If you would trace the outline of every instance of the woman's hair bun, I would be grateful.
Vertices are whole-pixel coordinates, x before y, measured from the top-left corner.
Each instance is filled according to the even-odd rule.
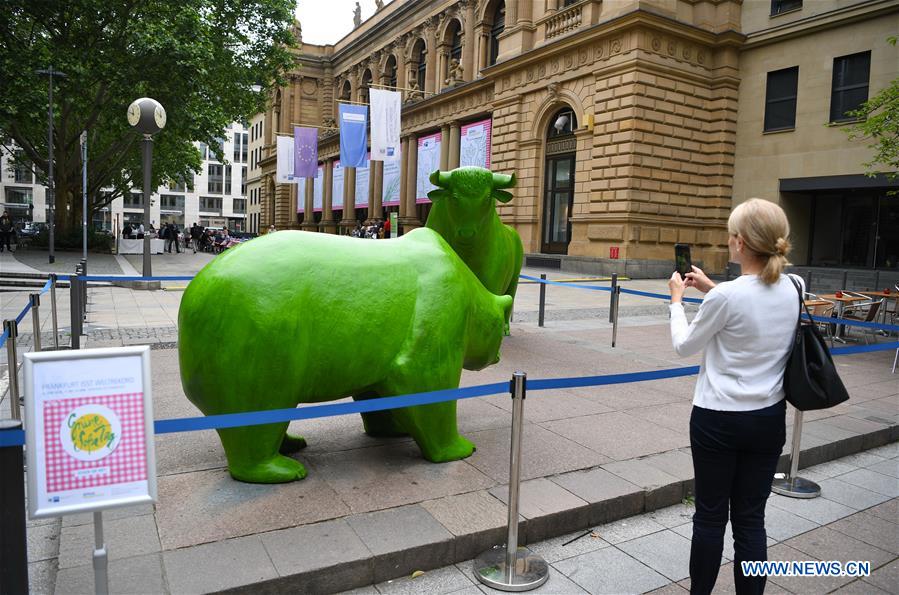
[[[776,239],[775,248],[775,253],[780,256],[785,256],[789,252],[790,248],[790,244],[784,237],[780,237]]]

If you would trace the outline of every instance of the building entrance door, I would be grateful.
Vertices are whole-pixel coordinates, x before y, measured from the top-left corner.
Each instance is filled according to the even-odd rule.
[[[570,219],[574,195],[574,179],[575,157],[573,153],[548,156],[546,160],[545,173],[544,210],[541,249],[542,253],[559,254],[567,254],[571,236],[571,224]]]

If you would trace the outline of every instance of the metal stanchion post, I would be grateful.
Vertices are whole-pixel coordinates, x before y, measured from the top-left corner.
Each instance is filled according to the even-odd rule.
[[[518,546],[518,528],[521,452],[521,440],[523,420],[523,406],[526,390],[526,374],[516,370],[510,386],[513,400],[508,503],[508,533],[505,547],[498,545],[480,555],[474,562],[474,571],[480,581],[492,588],[504,591],[525,591],[534,589],[545,583],[548,578],[548,565],[542,557]]]
[[[546,287],[546,283],[540,283],[539,292],[539,303],[538,324],[539,328],[544,326],[545,309]],[[540,274],[541,280],[546,280],[546,274]]]
[[[0,447],[0,475],[3,479],[0,483],[0,593],[29,593],[28,577],[25,492],[23,446],[12,446]],[[0,435],[22,430],[22,421],[2,419],[0,423]]]
[[[50,287],[51,311],[52,325],[54,348],[55,350],[59,350],[59,336],[58,329],[57,306],[56,292],[57,276],[54,272],[49,275],[51,284]]]
[[[612,341],[611,345],[614,349],[617,341],[618,319],[619,306],[621,290],[621,285],[616,285],[612,293],[612,304],[613,302],[612,311],[613,318]]]
[[[794,415],[794,421],[789,474],[781,478],[776,477],[772,483],[772,491],[781,495],[797,498],[813,498],[820,495],[821,489],[819,485],[812,481],[799,477],[798,472],[803,416],[803,411],[795,410]]]
[[[104,541],[103,528],[102,511],[98,511],[93,513],[95,540],[95,548],[93,554],[93,563],[95,587],[95,595],[107,595],[109,591],[108,584],[108,556]]]
[[[81,305],[82,311],[82,320],[86,320],[87,304],[87,282],[83,280],[81,285],[82,293]],[[87,276],[87,263],[85,259],[82,259],[80,263],[82,276]]]
[[[13,420],[21,420],[21,414],[19,396],[18,374],[16,340],[17,338],[17,324],[15,320],[4,320],[4,328],[8,334],[8,338],[6,342],[8,365],[9,388],[8,392],[10,403],[10,414]]]
[[[618,285],[618,273],[612,273],[611,278],[610,306],[609,311],[609,322],[612,323],[614,322],[614,315],[615,295],[616,289]]]
[[[39,312],[40,298],[40,293],[33,293],[29,296],[32,312],[33,336],[33,351],[38,352],[42,351],[41,340],[41,329]]]
[[[79,284],[80,283],[77,274],[70,278],[70,319],[71,349],[80,349],[80,329],[81,325],[80,310],[80,296],[81,292]]]

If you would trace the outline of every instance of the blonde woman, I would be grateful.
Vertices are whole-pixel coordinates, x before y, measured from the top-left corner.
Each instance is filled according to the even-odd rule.
[[[753,198],[735,207],[728,221],[730,260],[742,265],[742,277],[716,285],[696,266],[683,280],[676,271],[669,280],[672,343],[679,356],[689,356],[703,350],[702,362],[694,393],[690,435],[694,471],[696,511],[693,520],[690,566],[691,593],[711,593],[720,567],[726,523],[731,520],[735,546],[734,577],[737,595],[764,592],[766,578],[743,576],[740,561],[766,561],[765,508],[776,466],[785,441],[785,405],[782,381],[797,323],[799,303],[796,285],[782,272],[787,263],[789,224],[783,211],[776,203]],[[688,323],[681,303],[685,287],[694,287],[707,295],[693,321]]]

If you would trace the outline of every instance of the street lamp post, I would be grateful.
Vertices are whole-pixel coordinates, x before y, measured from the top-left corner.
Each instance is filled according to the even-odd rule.
[[[164,128],[166,121],[166,114],[164,108],[157,101],[146,97],[135,100],[129,107],[127,113],[128,123],[139,133],[143,135],[142,148],[143,183],[144,216],[145,230],[143,248],[143,277],[152,277],[149,230],[153,140],[151,136]]]
[[[56,76],[62,78],[66,77],[65,73],[55,70],[51,67],[48,69],[35,71],[38,74],[49,76],[48,126],[48,149],[49,153],[48,170],[48,191],[49,217],[49,263],[55,263],[55,244],[54,240],[55,220],[55,193],[54,170],[54,153],[53,130],[54,126],[53,111],[53,77]]]

